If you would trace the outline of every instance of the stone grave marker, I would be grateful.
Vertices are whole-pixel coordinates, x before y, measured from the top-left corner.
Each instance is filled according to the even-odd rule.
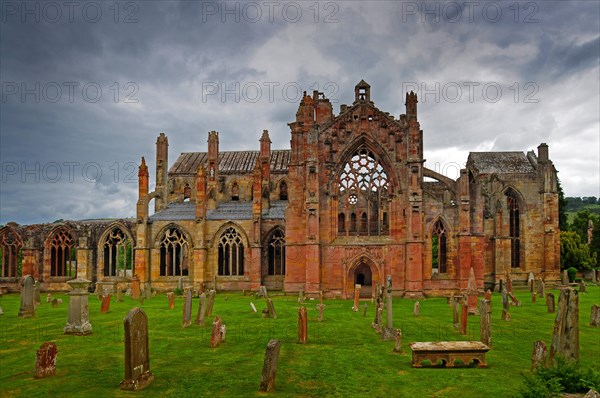
[[[531,295],[532,303],[536,303],[537,294],[538,293],[535,292],[531,293]]]
[[[386,284],[386,327],[382,329],[381,338],[384,340],[395,340],[396,331],[393,327],[393,312],[392,283],[392,276],[388,274]]]
[[[455,297],[454,299],[453,297],[453,304],[452,306],[453,310],[453,325],[456,330],[460,330],[460,302],[459,298]]]
[[[195,322],[198,325],[204,326],[205,322],[206,306],[206,293],[204,292],[200,294],[200,300],[198,308],[197,315]]]
[[[547,347],[544,341],[538,340],[533,343],[532,360],[532,365],[531,369],[533,370],[539,366],[544,367],[546,366],[547,356]]]
[[[511,317],[510,317],[508,296],[508,292],[504,289],[502,292],[502,301],[503,307],[502,311],[501,320],[506,321],[510,321]]]
[[[366,303],[364,303],[363,306],[363,317],[366,317],[367,312],[368,308],[368,304]]]
[[[37,351],[36,356],[35,378],[43,378],[55,374],[58,349],[55,343],[51,342],[44,342]]]
[[[210,348],[214,348],[218,346],[221,342],[222,338],[222,333],[221,329],[222,323],[220,316],[216,316],[213,322],[213,326],[211,336],[210,344]]]
[[[298,302],[299,304],[303,304],[305,300],[304,293],[302,288],[300,288],[298,294]]]
[[[58,306],[58,299],[54,298],[52,301],[52,308],[57,308]]]
[[[511,299],[510,304],[511,305],[519,307],[523,304],[511,293],[508,293],[509,298]]]
[[[137,276],[135,274],[132,278],[131,282],[131,286],[132,294],[133,299],[138,300],[140,296],[140,282]]]
[[[354,304],[352,308],[353,311],[358,312],[359,310],[359,300],[360,296],[361,286],[360,284],[356,284],[354,290]]]
[[[167,293],[168,305],[169,309],[174,309],[175,305],[175,296],[174,292],[169,292]]]
[[[586,285],[584,280],[581,280],[579,284],[579,292],[582,293],[586,293]]]
[[[477,305],[478,292],[476,282],[476,280],[473,267],[470,268],[470,273],[468,281],[467,290],[466,292],[467,294],[468,314],[472,315],[476,315],[478,310]]]
[[[414,317],[418,317],[420,314],[420,302],[417,300],[414,304],[413,309],[413,313]]]
[[[468,305],[465,299],[462,303],[461,320],[461,334],[466,335],[467,333],[468,312]]]
[[[280,340],[271,339],[267,345],[264,358],[262,376],[260,386],[260,390],[266,392],[271,391],[274,387],[275,380],[277,367],[279,360],[279,356],[281,344]]]
[[[148,329],[148,323],[147,316],[142,309],[135,307],[127,315],[124,320],[125,350],[125,378],[120,384],[120,388],[124,390],[131,390],[135,391],[143,389],[150,385],[154,381],[154,376],[150,369],[149,358]]]
[[[492,344],[491,331],[492,333],[491,324],[491,311],[490,302],[484,299],[480,301],[480,310],[479,308],[480,316],[480,341],[484,344],[491,348]]]
[[[146,299],[150,299],[152,296],[152,291],[151,287],[149,283],[145,283],[144,286],[144,298]]]
[[[268,298],[268,294],[266,286],[262,285],[261,285],[259,289],[259,297],[266,298]]]
[[[268,316],[274,319],[277,319],[277,316],[272,299],[269,298],[266,300],[267,302]]]
[[[46,303],[51,303],[52,301],[52,294],[50,293],[48,293],[46,297]]]
[[[308,321],[307,312],[306,307],[300,305],[298,313],[298,342],[302,344],[306,344],[308,339],[307,325]]]
[[[257,313],[257,311],[256,307],[252,301],[250,304],[251,308],[254,313]]]
[[[102,298],[101,308],[100,312],[103,313],[108,313],[110,309],[110,305],[111,295],[109,294],[107,295],[103,295]]]
[[[542,298],[546,297],[545,296],[545,284],[541,277],[540,277],[538,282],[537,289],[537,294]]]
[[[546,302],[547,308],[549,313],[554,313],[555,311],[555,298],[553,293],[547,293],[546,298]]]
[[[530,292],[534,292],[535,288],[535,277],[533,273],[534,272],[529,272],[528,277],[528,284],[530,288]]]
[[[323,318],[323,316],[325,305],[321,303],[317,305],[318,315],[318,322],[322,322]]]
[[[402,353],[403,352],[402,347],[402,334],[401,329],[396,329],[396,338],[395,342],[396,342],[393,352],[400,353]]]
[[[207,300],[206,315],[207,316],[212,316],[212,314],[214,303],[216,292],[214,289],[211,289],[208,294]]]
[[[563,270],[562,274],[561,275],[561,281],[563,285],[569,285],[569,279],[567,270]]]
[[[121,289],[119,289],[121,288],[117,289],[117,302],[123,302],[123,293]]]
[[[34,302],[36,305],[41,303],[41,288],[39,280],[36,280],[34,283]]]
[[[599,327],[600,325],[600,307],[597,305],[592,305],[591,309],[590,322],[590,326],[595,327]]]
[[[225,342],[226,340],[226,331],[227,329],[226,324],[222,324],[221,327],[220,331],[221,333],[221,342]]]
[[[183,308],[183,314],[182,327],[189,327],[191,324],[192,299],[192,292],[191,288],[186,288],[185,291],[185,300]]]
[[[579,360],[579,317],[578,306],[579,300],[578,295],[578,291],[571,289],[562,289],[560,293],[556,315],[550,352],[551,361],[557,354],[568,360]]]
[[[19,312],[18,316],[21,318],[29,318],[35,316],[34,295],[34,280],[31,275],[27,275],[22,279],[21,284],[22,288],[21,293],[21,303]]]
[[[92,326],[89,321],[88,314],[88,288],[90,281],[82,278],[78,278],[66,282],[71,286],[72,290],[67,294],[70,295],[67,325],[64,328],[64,334],[83,335],[92,334]]]

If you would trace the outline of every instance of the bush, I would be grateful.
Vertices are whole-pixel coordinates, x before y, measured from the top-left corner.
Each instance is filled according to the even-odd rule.
[[[180,288],[178,287],[174,289],[174,294],[178,296],[184,295],[183,294],[183,290]]]
[[[573,267],[571,267],[567,269],[568,279],[569,277],[569,282],[571,282],[571,283],[575,281],[577,270],[577,268]]]
[[[547,398],[559,396],[560,393],[565,392],[569,393],[586,392],[592,388],[596,390],[600,389],[600,373],[592,369],[585,371],[581,369],[578,362],[568,361],[561,357],[557,357],[555,363],[549,367],[537,367],[532,374],[525,375],[525,383],[521,390],[521,396],[526,397],[543,397]]]

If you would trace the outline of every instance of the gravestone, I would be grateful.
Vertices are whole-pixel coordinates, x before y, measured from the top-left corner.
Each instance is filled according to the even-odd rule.
[[[52,297],[51,293],[48,293],[46,298],[46,302],[49,303],[53,302],[52,301]]]
[[[167,293],[168,305],[169,309],[174,309],[175,305],[175,296],[174,292],[169,292]]]
[[[550,353],[550,357],[551,361],[557,354],[568,360],[579,360],[579,340],[578,291],[570,289],[562,289],[560,293],[556,315],[551,346]]]
[[[368,308],[368,304],[366,303],[364,303],[363,308],[363,317],[366,317],[367,312]]]
[[[269,298],[266,300],[267,302],[268,316],[274,319],[277,319],[277,316],[272,299]]]
[[[308,337],[307,326],[308,320],[306,307],[300,305],[298,313],[298,343],[305,344],[307,343]]]
[[[461,334],[466,335],[467,333],[468,312],[468,305],[465,299],[462,303],[461,322]]]
[[[200,300],[197,313],[197,317],[195,321],[196,324],[199,325],[204,326],[205,322],[204,317],[205,319],[206,307],[206,295],[204,292],[200,294]]]
[[[280,340],[271,339],[267,345],[263,364],[262,379],[261,377],[260,389],[261,391],[268,392],[272,390],[274,386],[281,344]]]
[[[569,285],[569,279],[567,270],[563,270],[562,274],[561,275],[561,281],[563,285]]]
[[[522,305],[520,301],[513,295],[515,294],[509,293],[508,294],[509,298],[511,299],[510,304],[511,305],[519,307]]]
[[[226,324],[222,324],[220,329],[221,335],[221,342],[225,342],[226,340],[226,331],[227,329]]]
[[[531,297],[532,303],[536,303],[536,300],[537,296],[536,292],[533,292],[531,295]]]
[[[34,280],[32,276],[28,275],[22,278],[21,284],[22,288],[21,293],[21,304],[20,309],[18,315],[21,318],[29,318],[35,316],[34,297]]]
[[[483,299],[485,300],[480,300],[480,310],[479,308],[480,316],[480,341],[484,344],[490,347],[492,346],[491,331],[491,314],[490,301]]]
[[[478,310],[477,305],[477,300],[478,294],[475,276],[473,267],[470,268],[470,273],[466,292],[467,296],[468,314],[472,315],[476,315]]]
[[[250,303],[251,308],[254,313],[257,313],[257,310],[253,302]]]
[[[207,316],[212,316],[212,314],[214,303],[216,292],[214,289],[211,289],[208,294],[207,300],[206,315]]]
[[[185,291],[185,300],[183,308],[183,312],[182,327],[186,328],[190,326],[191,324],[192,299],[192,289],[190,288],[186,288]]]
[[[213,322],[213,326],[211,334],[210,347],[210,348],[214,348],[216,347],[221,343],[222,339],[222,321],[220,317],[221,316],[216,316]]]
[[[396,329],[396,342],[393,352],[400,353],[402,353],[403,352],[402,347],[402,334],[401,329]]]
[[[132,278],[131,283],[132,296],[135,300],[139,299],[140,295],[140,282],[137,276],[135,274]]]
[[[353,311],[358,312],[359,310],[359,298],[360,296],[361,286],[360,284],[356,284],[354,290],[354,304],[352,308]]]
[[[124,320],[125,348],[125,378],[120,384],[120,388],[124,390],[131,390],[135,391],[143,389],[150,385],[154,381],[154,376],[150,370],[149,359],[148,330],[148,323],[147,316],[142,309],[137,307],[130,310]]]
[[[107,295],[102,296],[101,311],[99,312],[104,313],[108,313],[110,308],[110,305],[111,295],[109,294]]]
[[[92,334],[92,326],[89,321],[88,316],[88,287],[91,281],[81,278],[77,278],[67,282],[72,288],[71,292],[67,293],[70,296],[68,318],[67,324],[64,328],[64,334],[83,335]]]
[[[531,369],[534,370],[538,367],[546,367],[547,355],[547,347],[544,341],[539,340],[534,342],[533,346],[532,357],[532,364]]]
[[[146,299],[150,299],[152,296],[152,291],[151,287],[149,283],[145,283],[144,286],[144,298]]]
[[[52,301],[52,308],[57,308],[58,306],[58,299],[54,298]]]
[[[590,326],[595,327],[599,327],[600,325],[600,307],[597,305],[592,305],[591,309],[590,322]]]
[[[302,288],[300,288],[298,294],[298,304],[303,304],[305,300],[304,293]]]
[[[268,294],[266,286],[262,285],[259,289],[259,297],[266,298],[268,297]]]
[[[34,303],[36,304],[40,304],[41,302],[41,296],[40,298],[41,292],[41,288],[39,280],[36,280],[34,283]]]
[[[537,293],[540,298],[544,298],[545,296],[545,285],[544,281],[543,281],[540,276],[537,288]]]
[[[580,293],[586,293],[586,286],[585,281],[581,280],[579,284],[579,289]]]
[[[117,289],[117,302],[123,302],[123,294],[121,289],[119,289],[121,288]]]
[[[546,302],[547,308],[549,313],[554,313],[555,311],[555,298],[553,293],[547,293],[546,298]]]
[[[509,300],[508,293],[505,289],[502,292],[502,303],[503,307],[502,311],[501,320],[506,321],[510,321],[511,317],[510,318],[509,307]]]
[[[55,374],[57,357],[58,350],[56,344],[52,342],[44,342],[37,351],[36,355],[36,359],[35,378],[43,378]]]
[[[414,303],[413,309],[413,313],[414,317],[418,317],[420,314],[420,304],[418,300]]]
[[[323,314],[325,306],[326,305],[322,304],[323,303],[317,305],[318,315],[318,322],[322,322],[323,318]]]
[[[460,330],[460,302],[459,298],[455,297],[453,300],[452,309],[453,307],[453,325],[456,330]]]
[[[528,283],[530,287],[530,292],[534,292],[535,288],[535,278],[533,272],[530,272],[528,276]]]
[[[392,276],[388,274],[386,284],[386,327],[382,329],[381,338],[384,340],[395,340],[396,331],[393,327],[393,313],[392,304],[393,300],[392,295]]]

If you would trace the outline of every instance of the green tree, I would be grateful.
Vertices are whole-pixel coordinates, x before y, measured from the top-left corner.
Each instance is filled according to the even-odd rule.
[[[557,180],[558,194],[559,218],[559,227],[562,232],[568,229],[568,217],[566,212],[567,210],[567,206],[569,202],[564,196],[564,192],[561,185],[560,180]]]
[[[596,263],[594,268],[600,269],[600,218],[594,224],[592,239],[589,245],[591,252],[596,255]]]
[[[595,226],[600,220],[600,217],[597,215],[592,213],[587,209],[583,209],[585,210],[578,211],[574,217],[569,229],[570,230],[577,233],[580,237],[583,242],[587,243],[588,239],[588,233],[589,221],[591,220]]]
[[[582,241],[578,233],[574,231],[562,231],[560,238],[561,269],[566,269],[573,266],[579,270],[584,270],[593,268],[597,263],[596,253],[592,253],[589,246]]]

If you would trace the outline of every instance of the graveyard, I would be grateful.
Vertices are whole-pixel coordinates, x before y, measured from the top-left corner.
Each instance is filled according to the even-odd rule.
[[[510,305],[508,320],[504,320],[502,294],[493,292],[488,312],[491,325],[491,346],[486,355],[487,367],[470,366],[413,368],[410,344],[416,342],[435,342],[480,341],[480,314],[468,315],[464,334],[454,326],[454,309],[447,298],[426,298],[419,301],[393,298],[393,330],[401,329],[401,353],[398,349],[395,332],[389,340],[382,339],[388,326],[386,310],[379,316],[384,332],[379,335],[373,327],[377,303],[370,300],[346,300],[324,300],[320,315],[318,298],[306,298],[300,305],[298,296],[269,292],[271,303],[256,294],[216,293],[211,312],[200,322],[197,315],[201,297],[192,297],[189,290],[180,295],[159,293],[142,300],[126,295],[101,298],[94,294],[87,295],[88,315],[92,333],[67,334],[70,295],[63,293],[43,294],[31,317],[19,317],[22,297],[17,293],[4,294],[0,299],[0,397],[94,396],[139,397],[173,396],[182,397],[215,396],[424,396],[451,397],[516,396],[531,368],[533,343],[542,339],[550,350],[556,313],[549,312],[546,300],[538,297],[534,302],[530,290],[522,286],[514,291],[514,299],[522,306]],[[136,392],[122,390],[120,386],[125,378],[125,340],[124,319],[137,306],[147,315],[149,367],[153,378],[144,389]],[[590,326],[591,307],[600,303],[600,287],[589,284],[579,295],[579,355],[582,368],[600,369],[600,328]],[[266,347],[271,339],[280,340],[278,364],[270,393],[260,389]],[[36,351],[46,342],[55,343],[57,352],[55,372],[36,378]],[[214,342],[213,323],[216,317],[227,327],[224,341]],[[306,321],[299,337],[299,312]],[[546,288],[558,301],[560,290]],[[191,314],[183,312],[186,301],[191,304]]]

